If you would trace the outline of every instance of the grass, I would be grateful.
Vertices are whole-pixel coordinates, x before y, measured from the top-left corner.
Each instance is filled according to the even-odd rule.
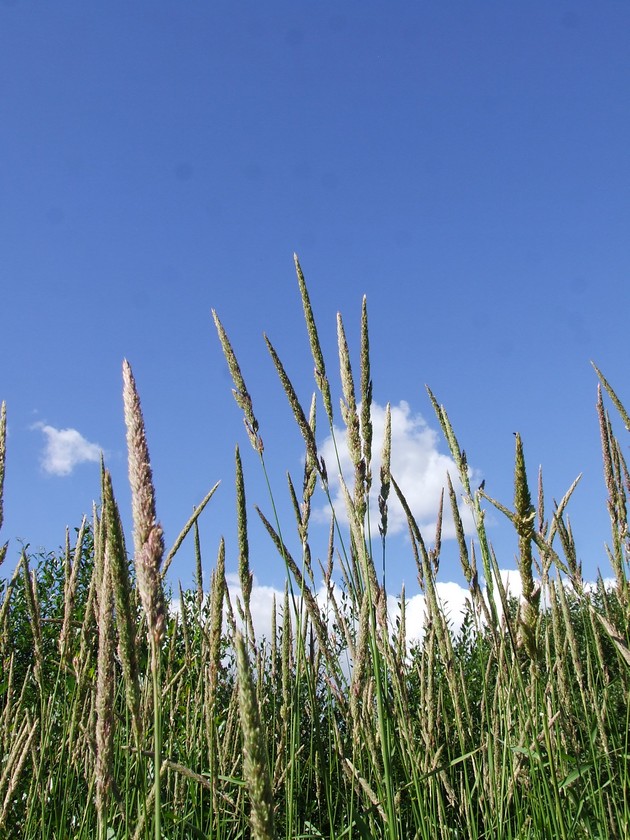
[[[440,524],[432,544],[427,543],[389,466],[389,418],[379,475],[372,475],[371,391],[367,307],[364,299],[361,323],[361,369],[355,378],[341,317],[338,326],[343,418],[354,472],[342,482],[349,530],[342,527],[331,500],[330,548],[320,566],[327,593],[325,609],[318,597],[309,536],[310,507],[316,491],[330,497],[327,466],[316,448],[316,400],[305,410],[272,343],[265,341],[306,447],[301,491],[288,479],[295,523],[280,522],[271,493],[271,519],[256,509],[287,570],[283,602],[274,605],[271,639],[257,639],[250,608],[251,586],[246,493],[240,454],[236,451],[238,563],[242,597],[232,604],[225,577],[225,544],[221,541],[208,597],[202,591],[198,518],[216,488],[210,491],[166,557],[155,506],[149,455],[137,388],[129,365],[124,362],[123,381],[133,505],[133,552],[129,558],[109,472],[102,464],[101,502],[62,551],[31,557],[25,551],[12,577],[0,581],[0,836],[14,838],[291,838],[308,837],[425,840],[463,838],[625,838],[630,820],[630,679],[627,496],[630,478],[603,396],[630,425],[623,405],[601,372],[598,408],[611,534],[608,555],[614,586],[584,582],[566,510],[573,487],[548,516],[541,477],[532,494],[522,439],[515,437],[514,503],[505,504],[471,488],[467,461],[444,407],[428,392],[458,471],[446,484],[469,598],[462,628],[454,634],[438,600],[436,587],[441,547]],[[391,492],[401,500],[409,521],[410,551],[427,604],[423,639],[411,645],[407,639],[403,592],[399,619],[392,627],[384,585],[388,508]],[[518,538],[522,600],[516,603],[504,589],[483,521],[489,505],[508,517]],[[249,439],[267,476],[264,447],[252,400],[225,328],[213,314]],[[295,261],[317,385],[329,430],[334,433],[331,389],[303,273]],[[197,588],[179,593],[180,609],[175,613],[162,580],[187,533],[194,534]],[[460,480],[475,524],[475,533],[465,535],[453,483]],[[0,422],[0,524],[7,420],[3,407]],[[380,541],[372,538],[369,497],[378,498]],[[301,554],[295,558],[288,549],[294,527]]]

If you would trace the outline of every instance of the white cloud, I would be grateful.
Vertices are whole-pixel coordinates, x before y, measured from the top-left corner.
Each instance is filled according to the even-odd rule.
[[[284,591],[270,586],[260,585],[254,577],[250,605],[256,638],[260,641],[263,637],[270,641],[273,603],[275,597],[277,613],[277,627],[281,628]],[[445,582],[437,581],[436,588],[438,600],[452,632],[457,635],[461,629],[470,596],[468,588],[455,582]],[[422,592],[406,597],[406,638],[408,651],[423,639],[426,608],[426,597]],[[500,569],[499,573],[508,597],[522,598],[522,588],[520,575],[517,569]],[[327,617],[329,632],[333,632],[334,613],[324,584],[314,593],[323,615]],[[242,600],[242,592],[237,574],[227,574],[226,578],[237,625],[242,627],[236,606],[236,598]],[[387,597],[388,621],[392,635],[400,614],[400,597],[389,593]],[[342,589],[335,583],[334,595],[340,608],[342,604]],[[499,621],[503,613],[495,582],[495,599]],[[302,609],[299,591],[294,583],[295,604],[298,610]],[[180,605],[179,599],[172,599],[171,610],[179,613]],[[349,660],[342,663],[343,669],[351,669],[352,664]],[[615,580],[605,579],[605,585],[615,586]],[[584,584],[587,591],[596,585],[589,582]],[[295,617],[291,605],[291,621],[295,628]],[[483,587],[482,592],[487,604],[487,587]],[[224,632],[227,625],[224,618]],[[544,600],[541,607],[546,608]]]
[[[260,585],[255,577],[249,602],[257,638],[270,638],[273,599],[275,595],[277,613],[277,625],[281,626],[284,591],[270,586]],[[461,628],[470,596],[468,587],[452,581],[436,581],[437,598],[446,619],[453,632],[457,634]],[[406,633],[408,646],[423,639],[426,607],[426,597],[422,592],[406,597]],[[521,598],[522,590],[520,574],[517,569],[500,569],[499,573],[508,597]],[[322,584],[314,594],[323,614],[328,616],[329,630],[334,622],[334,615],[325,586]],[[242,592],[237,574],[227,574],[226,579],[237,622],[240,627],[236,607],[236,598],[242,599]],[[389,592],[387,596],[388,620],[389,626],[393,629],[400,614],[400,597]],[[340,607],[342,603],[342,589],[335,583],[334,595]],[[499,619],[503,613],[495,583],[495,596]],[[299,591],[294,582],[295,605],[300,609]],[[484,585],[482,592],[487,603],[487,590]]]
[[[391,409],[391,472],[402,491],[417,522],[428,539],[433,540],[442,488],[446,488],[446,477],[448,471],[457,493],[461,495],[462,489],[457,478],[457,469],[452,457],[440,452],[438,446],[439,436],[419,414],[412,414],[408,402],[402,401]],[[373,442],[372,482],[370,519],[374,536],[378,534],[380,519],[377,500],[380,488],[380,466],[385,424],[386,407],[372,403]],[[318,449],[327,466],[329,482],[337,516],[347,522],[344,499],[338,478],[337,459],[333,439],[330,435]],[[407,532],[407,518],[392,486],[388,501],[388,534]],[[350,490],[353,482],[353,465],[347,448],[345,430],[335,427],[335,436],[342,474]],[[448,494],[445,490],[443,538],[451,538],[455,535]],[[464,505],[459,505],[464,527],[473,525],[471,514]],[[480,481],[480,472],[471,470],[471,483]],[[317,514],[319,519],[328,518],[328,510],[320,509]]]
[[[453,582],[438,582],[436,586],[438,599],[448,623],[456,634],[461,627],[469,594],[468,589]],[[406,599],[405,614],[407,644],[408,648],[421,641],[424,634],[424,626],[426,610],[426,598],[424,594],[418,593]],[[388,616],[390,625],[392,629],[400,615],[400,599],[390,594],[388,598]]]
[[[284,595],[283,591],[278,590],[271,586],[261,585],[254,578],[250,599],[250,610],[255,631],[258,637],[271,638],[271,621],[274,596],[278,613],[281,611]],[[227,574],[226,579],[232,605],[239,628],[241,623],[238,617],[237,598],[242,602],[243,598],[238,574]]]
[[[275,597],[278,627],[282,626],[282,612],[284,600],[284,590],[260,584],[254,576],[250,600],[250,607],[256,638],[270,640],[273,603]],[[461,626],[469,593],[468,589],[454,582],[438,582],[436,586],[438,597],[448,621],[454,632],[458,632]],[[425,615],[425,596],[421,593],[406,598],[406,623],[408,644],[422,640]],[[242,591],[237,574],[226,574],[230,599],[238,628],[242,627],[237,608],[237,599],[242,602]],[[322,584],[314,594],[331,631],[335,618],[326,587]],[[399,597],[388,593],[388,621],[392,629],[400,614]],[[335,583],[334,594],[338,604],[342,606],[342,589]],[[301,609],[299,590],[294,583],[294,596],[297,609]],[[173,598],[171,608],[173,612],[180,612],[180,598]],[[291,619],[295,625],[295,618],[291,606]],[[226,628],[224,606],[224,630]],[[519,572],[511,572],[517,576]]]
[[[69,475],[78,464],[85,462],[99,462],[102,449],[98,444],[89,442],[76,429],[57,429],[39,421],[30,428],[42,430],[46,439],[41,461],[44,471],[52,475],[63,476]]]

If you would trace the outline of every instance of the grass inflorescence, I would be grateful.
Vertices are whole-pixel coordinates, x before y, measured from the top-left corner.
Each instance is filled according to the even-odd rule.
[[[341,473],[341,462],[326,464],[318,451],[316,413],[319,398],[330,434],[337,435],[328,375],[304,275],[295,260],[318,394],[305,409],[274,345],[264,337],[305,446],[302,488],[287,476],[294,522],[283,522],[270,489],[268,514],[254,508],[287,570],[284,594],[274,601],[270,639],[255,629],[251,605],[254,555],[241,453],[235,451],[237,545],[230,548],[221,538],[207,596],[204,590],[198,519],[217,487],[210,489],[167,554],[160,526],[140,398],[129,363],[122,368],[133,515],[133,551],[129,554],[109,470],[101,465],[101,501],[61,551],[31,556],[25,548],[13,574],[0,582],[0,838],[235,838],[308,837],[425,840],[461,838],[624,838],[630,821],[630,628],[628,507],[629,471],[604,400],[605,394],[628,427],[624,405],[599,370],[598,414],[612,538],[607,551],[612,583],[584,581],[567,509],[577,479],[549,517],[541,474],[532,491],[524,440],[515,436],[514,501],[506,504],[471,486],[469,465],[444,406],[428,391],[458,474],[446,477],[435,533],[424,535],[391,468],[391,412],[387,406],[380,466],[373,485],[370,350],[366,299],[361,310],[360,372],[355,377],[342,316],[337,321],[342,416],[353,473],[340,478],[345,511],[336,510],[328,475]],[[422,639],[408,639],[404,588],[396,620],[388,611],[387,574],[388,508],[394,493],[408,518],[410,555],[426,604]],[[470,594],[462,625],[455,633],[437,594],[444,504],[451,510],[461,567]],[[502,512],[515,530],[522,598],[515,601],[506,589],[484,524],[488,506]],[[218,316],[212,313],[249,439],[271,488],[259,422],[234,349]],[[195,589],[180,592],[176,610],[164,574],[191,529],[194,537]],[[323,559],[311,543],[310,512],[317,492],[330,503],[330,534]],[[5,470],[6,411],[0,412],[0,528]],[[226,579],[226,550],[238,566],[240,596],[234,602]],[[463,517],[458,498],[458,481],[471,516]]]

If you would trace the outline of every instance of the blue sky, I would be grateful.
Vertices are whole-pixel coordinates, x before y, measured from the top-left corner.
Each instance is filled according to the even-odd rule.
[[[261,584],[281,586],[284,568],[255,517],[254,503],[270,513],[270,503],[256,455],[249,446],[210,314],[215,307],[235,347],[261,426],[269,472],[289,546],[300,554],[286,494],[286,470],[301,488],[302,445],[261,336],[268,333],[306,405],[315,386],[292,256],[297,251],[306,275],[331,378],[337,393],[336,312],[341,311],[357,366],[361,297],[368,295],[376,418],[389,400],[400,418],[394,457],[430,543],[435,489],[450,464],[424,387],[426,382],[446,407],[471,466],[490,494],[511,505],[515,430],[522,434],[532,485],[542,462],[549,512],[580,471],[584,474],[569,510],[585,573],[609,572],[603,545],[609,538],[595,408],[596,378],[588,360],[594,359],[627,404],[630,248],[630,3],[526,3],[220,2],[0,2],[0,266],[3,348],[0,364],[0,397],[7,402],[9,430],[3,539],[10,540],[7,566],[17,561],[21,539],[34,549],[58,547],[99,495],[97,454],[103,449],[127,527],[130,520],[121,389],[121,360],[130,359],[142,398],[156,483],[158,510],[170,545],[195,506],[218,479],[223,483],[199,522],[207,578],[222,534],[227,538],[227,568],[235,570],[237,558],[234,518],[234,446],[240,444],[247,483],[253,570]],[[394,591],[402,580],[414,591],[414,563],[402,529],[388,549],[388,578]],[[501,567],[514,566],[515,543],[497,515],[488,516]],[[192,546],[184,543],[170,580],[192,583]],[[441,580],[461,581],[452,541],[445,543]],[[313,523],[314,550],[321,555],[328,527]],[[324,412],[320,409],[318,442],[327,448]]]

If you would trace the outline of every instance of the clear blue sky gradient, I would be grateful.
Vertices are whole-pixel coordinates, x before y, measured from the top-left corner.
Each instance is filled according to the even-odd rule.
[[[0,266],[3,352],[0,363],[0,397],[7,402],[9,426],[3,540],[10,540],[7,567],[16,563],[22,538],[34,549],[58,547],[99,495],[98,464],[82,462],[66,476],[46,474],[41,462],[45,438],[38,423],[75,431],[104,449],[126,525],[130,519],[121,392],[121,362],[128,357],[141,391],[157,488],[158,511],[170,544],[195,506],[218,478],[223,484],[200,521],[206,575],[213,566],[221,533],[226,535],[228,569],[236,569],[233,446],[241,445],[247,482],[253,569],[261,583],[281,585],[285,570],[252,511],[254,502],[271,512],[258,461],[246,438],[209,311],[216,308],[234,345],[261,424],[270,475],[290,547],[300,554],[286,501],[286,469],[301,489],[302,444],[261,337],[268,332],[307,406],[315,384],[291,254],[298,252],[307,279],[331,378],[337,383],[335,312],[342,311],[357,366],[361,298],[368,294],[375,401],[402,401],[437,429],[424,384],[445,404],[470,463],[486,479],[486,491],[511,506],[515,430],[522,434],[532,486],[543,463],[549,513],[579,472],[585,474],[569,509],[585,573],[609,572],[603,545],[610,539],[599,449],[593,358],[628,404],[628,318],[630,290],[630,2],[419,3],[297,2],[5,2],[0,3]],[[409,547],[401,535],[391,541],[388,576],[394,591],[402,578],[412,590],[415,572]],[[496,514],[490,527],[502,567],[513,566],[516,547]],[[185,542],[170,579],[192,583],[193,545]],[[460,579],[451,543],[446,546],[442,580]],[[320,441],[327,435],[320,409]],[[313,536],[325,543],[324,525]]]

